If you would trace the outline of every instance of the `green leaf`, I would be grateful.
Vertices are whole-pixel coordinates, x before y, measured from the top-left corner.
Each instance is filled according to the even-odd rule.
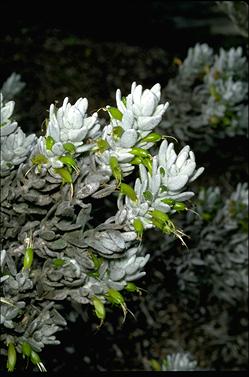
[[[165,223],[169,220],[169,216],[165,213],[159,210],[153,209],[155,210],[150,211],[150,216],[151,214],[152,218],[157,220],[163,223]]]
[[[23,265],[23,270],[30,269],[32,265],[33,261],[33,248],[29,247],[27,248],[26,248],[24,256]]]
[[[150,359],[149,362],[151,366],[151,368],[155,371],[161,371],[161,367],[159,362],[155,359]]]
[[[106,140],[102,139],[98,139],[97,142],[97,146],[99,151],[102,153],[108,149],[109,147],[110,149],[110,146],[108,142]]]
[[[112,171],[113,176],[114,176],[118,183],[118,185],[121,181],[123,177],[122,171],[119,165],[117,158],[115,156],[111,156],[109,159],[109,163]]]
[[[34,165],[39,165],[46,164],[48,163],[48,159],[43,155],[42,154],[38,154],[34,156],[31,160]]]
[[[72,154],[74,154],[76,152],[76,148],[75,148],[74,144],[70,143],[64,143],[63,146],[64,150],[69,153]]]
[[[215,98],[214,99],[217,101],[215,102],[219,102],[221,100],[221,96],[218,91],[216,87],[214,87],[216,86],[212,84],[209,88],[211,96]]]
[[[55,144],[55,140],[52,138],[54,137],[48,136],[45,138],[45,141],[46,149],[51,151],[54,144]]]
[[[32,349],[29,343],[27,342],[23,342],[22,345],[22,350],[23,358],[25,358],[25,356],[27,357],[31,357],[30,356]]]
[[[160,174],[163,178],[165,175],[165,169],[162,167],[160,167]]]
[[[156,133],[151,133],[145,137],[140,141],[145,142],[149,142],[147,143],[151,142],[154,143],[159,141],[163,138],[162,137],[160,134]]]
[[[140,157],[136,156],[129,162],[134,165],[138,165],[143,163],[143,161]]]
[[[122,127],[120,126],[116,126],[118,127],[114,127],[112,133],[114,140],[117,140],[115,141],[119,140],[122,135],[124,131]]]
[[[127,100],[125,96],[123,96],[122,99],[123,104],[126,106],[127,102]]]
[[[62,180],[63,183],[67,183],[71,184],[73,182],[72,177],[68,170],[64,168],[54,168],[55,173],[56,173],[61,176]]]
[[[13,372],[15,368],[16,362],[16,350],[14,345],[12,342],[8,344],[7,362],[7,368],[9,372]]]
[[[101,257],[98,258],[94,253],[91,253],[91,258],[94,264],[95,270],[96,271],[100,270],[99,269],[99,268],[103,262],[103,258]]]
[[[77,169],[77,162],[70,156],[62,156],[57,159],[62,162],[64,165],[72,167],[73,169]]]
[[[123,115],[120,111],[120,110],[114,107],[108,107],[107,109],[110,114],[112,117],[113,118],[117,120],[121,121],[123,117]]]
[[[143,197],[144,195],[145,200],[150,201],[150,202],[153,201],[153,195],[150,191],[146,190],[148,191],[143,192]]]
[[[144,158],[142,162],[145,167],[146,167],[150,174],[152,174],[152,159],[150,158]]]
[[[137,196],[134,190],[130,185],[123,183],[121,183],[120,188],[120,192],[125,195],[127,195],[132,201],[136,202],[138,200],[137,197]]]
[[[125,301],[122,295],[119,291],[116,290],[111,288],[112,289],[109,289],[106,295],[107,300],[111,303],[117,305],[122,305],[126,302]]]
[[[133,225],[136,232],[139,238],[142,238],[143,233],[144,229],[143,223],[142,222],[140,218],[135,218],[133,222]]]
[[[173,205],[173,209],[177,211],[178,212],[182,211],[187,209],[185,203],[181,202],[177,202]]]
[[[57,258],[53,260],[53,267],[57,269],[62,267],[64,265],[65,261],[66,260],[59,258]]]
[[[94,296],[92,298],[92,302],[94,306],[95,310],[95,315],[96,313],[97,318],[101,319],[103,321],[105,319],[106,313],[105,308],[103,303],[98,297]]]
[[[163,192],[167,192],[168,190],[167,186],[163,185],[162,186],[161,184],[160,189],[161,194]]]
[[[167,198],[160,200],[164,203],[170,205],[168,206],[173,206],[175,204],[175,200],[170,198]]]
[[[140,291],[138,287],[137,287],[135,283],[131,282],[128,282],[126,286],[125,285],[125,290],[127,290],[129,292],[138,292]]]
[[[33,364],[36,365],[40,363],[41,361],[40,356],[33,350],[32,350],[30,355],[30,359]]]
[[[146,158],[150,157],[151,159],[151,157],[150,153],[146,150],[142,148],[137,147],[133,147],[129,153],[133,154],[134,155],[142,158]]]

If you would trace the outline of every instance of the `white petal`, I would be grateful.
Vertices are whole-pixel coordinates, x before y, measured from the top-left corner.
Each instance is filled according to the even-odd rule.
[[[126,108],[123,102],[121,97],[121,93],[120,89],[117,89],[116,94],[116,98],[117,108],[122,112],[120,113],[124,113],[126,109]]]
[[[184,201],[188,200],[196,194],[193,192],[182,192],[184,193],[174,194],[170,194],[169,197],[176,200]]]
[[[145,90],[141,98],[141,105],[142,115],[145,116],[152,116],[157,104],[157,99],[155,95],[151,92],[149,90]]]
[[[180,153],[177,158],[175,163],[177,168],[180,170],[181,168],[188,158],[188,152],[182,152],[184,153]]]
[[[129,110],[125,110],[124,114],[123,112],[122,124],[122,128],[125,130],[132,129],[133,127],[134,121],[134,117],[133,113]]]
[[[161,95],[161,87],[159,83],[155,84],[150,90],[157,98],[159,102]]]
[[[138,121],[138,128],[142,130],[151,130],[157,126],[160,122],[161,120],[161,116],[139,116]]]
[[[171,208],[168,204],[162,202],[161,199],[156,199],[154,203],[153,204],[153,208],[154,208],[163,212],[166,213],[170,212]]]
[[[159,165],[163,167],[166,165],[166,156],[168,145],[168,144],[167,140],[164,140],[161,144],[159,150],[158,156],[159,160]]]
[[[154,176],[153,177],[151,183],[151,190],[155,198],[157,196],[160,186],[161,182],[161,178],[159,174],[158,174]]]
[[[193,174],[196,167],[196,163],[191,160],[188,160],[181,170],[181,174],[188,175],[190,178],[192,174]]]
[[[189,181],[190,182],[194,181],[194,180],[202,174],[204,170],[204,167],[200,167],[191,178]]]
[[[142,90],[142,86],[140,85],[138,85],[132,92],[132,96],[134,104],[140,105],[141,99]]]
[[[126,130],[122,135],[119,143],[121,147],[128,148],[133,147],[135,144],[137,140],[138,136],[137,131],[132,129],[128,129],[130,130]]]
[[[169,177],[168,180],[167,185],[168,189],[172,191],[176,191],[182,189],[188,181],[188,176],[186,175],[181,175],[177,176]]]

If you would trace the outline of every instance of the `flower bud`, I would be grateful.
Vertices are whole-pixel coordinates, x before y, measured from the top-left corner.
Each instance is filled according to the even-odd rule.
[[[34,256],[33,248],[31,247],[27,247],[29,248],[26,248],[24,256],[23,265],[23,270],[30,269],[32,265],[33,261],[33,254]]]
[[[132,201],[137,202],[137,196],[135,192],[131,186],[127,184],[123,183],[121,183],[120,188],[120,192],[123,194],[128,196]]]
[[[25,358],[25,356],[27,357],[31,357],[30,356],[32,349],[29,343],[27,342],[23,342],[22,345],[22,350],[23,358]]]
[[[16,364],[16,352],[14,344],[12,342],[8,345],[7,362],[7,368],[9,372],[13,372]]]

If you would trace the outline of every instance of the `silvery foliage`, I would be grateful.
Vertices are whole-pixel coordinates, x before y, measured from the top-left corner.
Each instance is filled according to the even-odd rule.
[[[226,51],[221,47],[217,55],[207,44],[197,44],[189,49],[186,59],[180,63],[178,73],[175,78],[171,79],[163,91],[163,97],[166,97],[172,104],[165,116],[163,122],[159,125],[162,130],[168,129],[177,137],[186,143],[191,139],[196,139],[195,147],[199,150],[206,150],[215,143],[215,140],[227,137],[233,137],[236,135],[247,135],[248,119],[248,108],[247,104],[248,96],[248,64],[241,47],[231,49]]]
[[[211,187],[207,189],[202,189],[196,202],[199,216],[189,212],[181,224],[187,234],[191,235],[191,239],[188,243],[189,251],[182,253],[175,242],[167,237],[164,242],[160,242],[159,252],[167,252],[167,257],[164,261],[166,275],[173,274],[177,285],[177,293],[179,302],[185,309],[185,322],[194,315],[198,328],[196,336],[197,340],[201,330],[203,336],[207,339],[205,347],[210,355],[210,363],[213,367],[218,358],[222,365],[241,365],[247,360],[248,350],[247,328],[248,320],[247,316],[248,310],[247,301],[248,291],[248,183],[240,183],[227,199],[218,187]],[[238,325],[237,333],[233,334],[234,320],[239,316],[241,321]],[[194,308],[194,314],[190,311]]]
[[[228,15],[228,16],[231,20],[235,26],[239,34],[246,38],[248,38],[248,4],[244,1],[216,1],[216,5],[217,4],[219,9]]]
[[[120,291],[126,287],[127,283],[138,279],[145,275],[144,267],[150,256],[146,253],[137,234],[127,220],[115,222],[116,216],[103,220],[95,215],[96,199],[100,208],[105,215],[105,203],[101,199],[116,191],[120,202],[125,193],[119,191],[121,183],[110,166],[109,156],[115,156],[118,162],[118,171],[122,172],[121,179],[133,171],[131,146],[143,147],[144,152],[155,144],[142,142],[142,138],[150,133],[159,122],[168,104],[160,105],[160,85],[156,84],[151,90],[143,90],[141,86],[133,82],[131,92],[124,100],[117,90],[117,107],[113,114],[107,106],[111,121],[101,131],[96,112],[91,116],[87,115],[88,100],[81,98],[72,106],[65,98],[62,107],[58,108],[51,104],[47,125],[46,134],[37,139],[35,135],[25,136],[12,118],[14,101],[5,103],[2,97],[1,110],[2,127],[1,146],[2,157],[1,166],[1,222],[2,250],[1,257],[2,275],[1,282],[2,286],[4,309],[1,320],[7,331],[1,336],[6,345],[10,340],[15,343],[18,353],[23,341],[28,341],[35,351],[39,351],[47,344],[59,344],[54,334],[66,323],[57,311],[59,302],[66,300],[76,304],[92,304],[93,296],[99,297],[103,304],[107,303],[106,295],[110,288]],[[181,194],[186,184],[197,177],[203,169],[195,170],[194,154],[187,147],[177,156],[172,145],[164,141],[159,152],[159,157],[150,157],[153,161],[152,175],[147,173],[145,168],[140,168],[140,177],[136,184],[135,190],[138,196],[137,208],[144,206],[142,191],[138,192],[139,183],[146,177],[146,184],[155,197],[160,197],[159,189],[162,183],[169,185],[162,197],[173,195],[184,200]],[[123,131],[118,136],[111,131],[117,126]],[[155,175],[158,188],[154,189],[152,182]],[[158,172],[160,168],[169,169],[169,173]]]
[[[247,224],[248,222],[248,188],[246,183],[242,184],[240,183],[228,199],[224,203],[219,187],[213,187],[201,190],[197,202],[197,212],[200,217],[194,214],[189,212],[185,218],[183,226],[187,233],[191,234],[191,241],[189,247],[189,252],[179,256],[170,258],[168,262],[168,269],[172,268],[172,262],[174,261],[177,275],[179,282],[179,289],[183,291],[187,290],[193,297],[194,291],[198,296],[199,288],[199,274],[201,274],[205,282],[204,274],[208,272],[209,298],[215,298],[230,305],[236,305],[237,301],[243,300],[244,296],[248,289],[248,252]],[[168,249],[169,245],[166,240],[162,247]]]
[[[196,371],[197,369],[197,363],[192,357],[189,353],[182,353],[178,352],[178,353],[167,355],[167,357],[162,361],[161,366],[161,371]]]
[[[0,166],[1,174],[8,174],[9,170],[10,170],[24,162],[29,154],[36,139],[36,136],[33,134],[26,137],[26,136],[18,125],[16,121],[12,118],[15,103],[12,101],[5,102],[3,98],[3,94],[0,92],[0,124],[1,146],[0,154],[1,158]]]
[[[21,77],[20,75],[13,72],[3,84],[1,89],[0,90],[1,94],[2,93],[5,100],[6,101],[12,100],[16,95],[20,93],[20,91],[24,88],[26,84],[25,83],[21,81]]]

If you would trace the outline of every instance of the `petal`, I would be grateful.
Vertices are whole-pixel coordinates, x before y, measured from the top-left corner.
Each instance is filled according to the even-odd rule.
[[[190,160],[188,160],[181,170],[181,174],[188,175],[190,178],[191,176],[194,172],[196,167],[196,163]]]
[[[122,128],[125,130],[132,129],[133,127],[134,121],[134,117],[133,113],[129,110],[125,110],[124,115],[123,113],[122,124]]]
[[[156,83],[150,90],[157,98],[158,102],[160,100],[161,94],[161,87],[159,83]]]
[[[6,103],[1,109],[1,122],[4,123],[10,118],[12,114],[14,109],[15,103],[14,101],[10,101]]]
[[[126,130],[122,135],[119,143],[121,147],[128,148],[129,148],[135,145],[136,142],[138,137],[136,130],[130,129],[131,130]]]
[[[152,177],[151,184],[151,189],[152,193],[154,196],[155,198],[158,194],[159,188],[160,188],[161,180],[160,174],[156,174],[156,175]]]
[[[189,199],[195,195],[195,193],[193,192],[182,192],[184,193],[175,194],[171,194],[167,197],[169,197],[176,200],[183,201],[189,200]]]
[[[158,154],[159,164],[160,166],[165,167],[166,165],[166,155],[168,147],[168,143],[167,140],[165,140],[161,143]]]
[[[148,90],[145,90],[141,98],[141,105],[142,115],[145,116],[152,116],[157,104],[157,98],[153,93]]]
[[[132,97],[134,104],[140,105],[142,92],[142,87],[143,86],[139,85],[135,87],[133,91],[132,89]]]
[[[151,116],[153,117],[147,116],[139,116],[138,121],[138,128],[142,130],[151,130],[157,126],[160,122],[161,120],[161,116]]]
[[[204,169],[204,167],[200,167],[190,179],[189,182],[192,182],[193,181],[203,173]]]
[[[8,135],[14,132],[17,127],[17,122],[12,122],[7,125],[0,128],[1,137],[7,136]]]
[[[116,98],[117,108],[122,112],[120,113],[124,113],[126,110],[126,108],[121,98],[121,93],[120,89],[117,89],[116,94]]]
[[[173,191],[177,191],[181,189],[185,186],[188,181],[188,176],[186,175],[181,175],[177,176],[172,176],[168,178],[167,187],[169,190]]]

